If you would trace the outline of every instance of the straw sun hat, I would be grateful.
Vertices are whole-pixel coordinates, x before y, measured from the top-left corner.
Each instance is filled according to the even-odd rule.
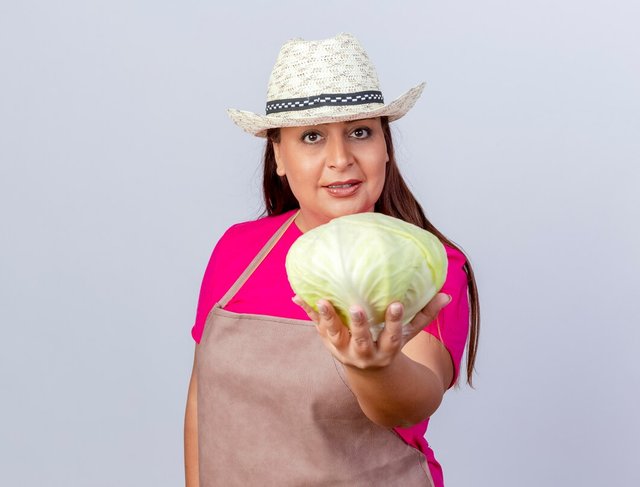
[[[423,91],[425,83],[417,85],[392,102],[385,105],[375,68],[357,39],[349,34],[340,34],[335,37],[320,41],[290,40],[282,46],[269,80],[265,115],[233,109],[227,111],[232,120],[245,131],[264,138],[268,128],[312,125],[386,116],[392,121],[404,116],[413,106]]]

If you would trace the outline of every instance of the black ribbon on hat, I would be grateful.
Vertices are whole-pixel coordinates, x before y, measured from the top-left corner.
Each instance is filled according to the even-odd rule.
[[[266,115],[282,112],[305,110],[318,107],[330,105],[334,106],[355,105],[373,103],[385,104],[381,91],[370,91],[363,91],[354,93],[334,94],[323,94],[309,97],[275,100],[267,102],[266,107]]]

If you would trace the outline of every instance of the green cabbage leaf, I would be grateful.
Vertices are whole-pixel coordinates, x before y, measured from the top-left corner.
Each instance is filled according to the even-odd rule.
[[[447,258],[444,246],[435,235],[413,224],[380,213],[368,212],[336,218],[303,234],[294,243],[286,256],[286,268],[289,281],[295,293],[317,311],[317,300],[324,299],[330,301],[345,325],[350,326],[351,321],[348,310],[351,305],[358,305],[365,311],[374,341],[384,326],[385,311],[391,302],[400,301],[404,307],[403,324],[407,324],[435,295],[442,287],[447,273]]]

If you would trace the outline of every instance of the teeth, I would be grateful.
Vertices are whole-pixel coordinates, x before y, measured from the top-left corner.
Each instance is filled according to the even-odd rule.
[[[347,188],[353,186],[353,184],[349,183],[345,184],[337,185],[331,185],[327,187],[334,189],[335,188]]]

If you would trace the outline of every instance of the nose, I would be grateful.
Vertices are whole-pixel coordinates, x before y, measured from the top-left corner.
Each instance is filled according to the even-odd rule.
[[[335,136],[328,138],[326,159],[327,157],[327,164],[329,168],[342,171],[354,164],[354,157],[350,149],[347,140],[346,142],[342,136]]]

